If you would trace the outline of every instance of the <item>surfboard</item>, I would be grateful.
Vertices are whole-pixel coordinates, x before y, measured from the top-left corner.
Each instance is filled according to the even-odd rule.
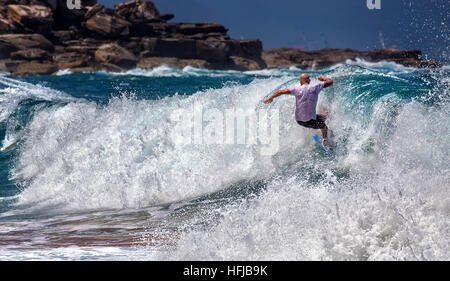
[[[331,155],[332,153],[333,155],[333,151],[330,148],[323,146],[321,139],[319,136],[320,135],[315,134],[314,136],[313,134],[313,138],[315,142],[320,149],[327,154]]]

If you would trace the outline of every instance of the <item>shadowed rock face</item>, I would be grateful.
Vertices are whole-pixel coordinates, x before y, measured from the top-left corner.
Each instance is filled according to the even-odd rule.
[[[268,49],[264,51],[260,40],[237,40],[229,37],[227,28],[217,23],[167,23],[175,16],[171,14],[161,15],[152,1],[134,0],[118,4],[112,9],[107,9],[95,0],[81,0],[81,9],[68,9],[67,0],[0,0],[0,70],[15,75],[51,74],[58,70],[67,69],[74,71],[93,71],[105,69],[111,71],[123,71],[134,67],[151,68],[164,64],[179,68],[189,65],[196,67],[212,69],[254,70],[265,68],[283,68],[293,66],[305,69],[323,68],[350,59],[361,58],[371,61],[389,60],[405,65],[418,67],[439,66],[438,62],[420,60],[420,51],[399,50],[389,49],[364,52],[347,49],[327,49],[311,52],[293,48]]]
[[[55,46],[41,34],[5,34],[0,36],[0,58],[8,58],[12,52],[20,50],[24,50],[34,48],[36,48],[48,51],[53,52]]]
[[[7,5],[7,16],[12,20],[21,25],[25,26],[30,29],[38,33],[46,33],[50,30],[53,23],[52,10],[48,7],[37,5]]]

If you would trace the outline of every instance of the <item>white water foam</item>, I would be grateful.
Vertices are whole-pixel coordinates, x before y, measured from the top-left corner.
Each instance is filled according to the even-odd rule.
[[[0,150],[1,151],[6,149],[16,142],[22,136],[22,132],[17,132],[9,128],[14,127],[15,120],[8,117],[15,111],[21,102],[28,99],[38,101],[54,101],[54,100],[70,102],[71,101],[75,101],[76,99],[64,93],[46,87],[41,85],[35,85],[15,79],[0,74],[0,84],[6,88],[0,89],[0,122],[7,122],[7,130],[5,138],[2,143]]]
[[[76,210],[114,208],[138,208],[185,200],[222,189],[239,180],[264,176],[274,168],[271,157],[262,157],[257,149],[249,145],[205,145],[201,144],[179,145],[173,142],[171,134],[176,124],[169,119],[174,110],[181,108],[189,108],[196,104],[200,104],[205,108],[216,108],[220,110],[230,108],[256,109],[261,107],[263,97],[272,89],[284,82],[286,78],[256,80],[248,85],[230,85],[218,90],[212,89],[189,96],[176,96],[156,101],[138,100],[127,98],[113,98],[108,105],[104,106],[82,101],[70,103],[64,106],[48,108],[36,114],[28,126],[12,178],[23,183],[24,190],[19,197],[19,205],[31,205],[38,209],[53,205],[56,209]],[[308,138],[299,130],[290,130],[293,122],[281,121],[280,153],[290,149],[297,143],[306,141]],[[293,110],[292,101],[281,100],[274,103],[274,107],[280,108],[281,120],[293,120]]]
[[[350,152],[326,163],[317,159],[310,166],[324,177],[316,183],[309,182],[307,173],[302,171],[311,159],[299,160],[301,170],[273,180],[266,192],[258,198],[234,204],[222,210],[223,220],[211,229],[193,231],[181,237],[176,251],[160,255],[160,259],[200,260],[450,260],[450,169],[448,164],[450,145],[449,139],[435,137],[438,132],[448,134],[450,130],[448,105],[440,110],[431,111],[422,105],[412,102],[400,108],[398,117],[394,120],[395,130],[388,139],[384,132],[391,125],[384,123],[384,129],[375,124],[380,120],[374,120],[371,126],[380,128],[365,132],[354,127],[354,139],[346,143]],[[348,170],[348,177],[340,179],[331,171],[337,167]],[[368,144],[374,140],[381,139],[370,150],[356,149],[362,141]],[[332,126],[336,130],[343,125],[334,119]],[[374,119],[382,117],[383,113],[374,113]],[[375,107],[374,111],[382,110]]]
[[[0,90],[0,123],[7,119],[12,112],[16,109],[18,104],[22,101],[26,99],[43,100],[49,101],[54,100],[62,100],[71,101],[76,100],[68,95],[59,91],[55,90],[39,85],[33,85],[33,84],[17,80],[17,79],[10,78],[5,75],[0,74],[0,85],[7,86]]]
[[[329,124],[339,140],[345,139],[344,152],[331,159],[323,158],[313,152],[311,136],[292,122],[293,102],[288,98],[279,98],[268,108],[279,108],[281,113],[280,152],[271,158],[256,158],[258,154],[247,147],[192,146],[176,147],[168,136],[173,126],[169,118],[171,111],[200,103],[206,108],[227,108],[231,107],[258,108],[270,90],[292,79],[292,76],[257,80],[248,85],[230,85],[218,90],[207,90],[188,97],[175,96],[157,101],[142,101],[126,98],[114,98],[106,107],[83,101],[72,102],[62,107],[48,108],[36,114],[28,128],[13,175],[24,184],[25,189],[19,196],[19,206],[33,206],[30,210],[57,206],[56,211],[113,208],[137,208],[185,200],[222,189],[241,179],[272,177],[266,191],[261,196],[225,206],[219,223],[208,229],[197,229],[182,235],[175,251],[153,252],[143,258],[141,250],[131,255],[140,259],[299,260],[305,259],[330,260],[424,260],[449,259],[449,223],[450,212],[448,155],[449,141],[435,136],[449,131],[448,104],[432,110],[416,102],[403,103],[394,92],[377,101],[366,121],[348,110],[344,96],[354,91],[351,83],[336,94],[330,90],[320,97],[319,107],[327,107],[333,113]],[[362,68],[357,74],[378,75],[400,81],[404,79]],[[53,250],[45,254],[62,260],[71,254]],[[347,75],[345,67],[339,67],[330,76],[341,79]],[[123,253],[112,250],[107,256],[116,255],[119,260]],[[331,92],[334,97],[332,104],[327,96]],[[348,175],[339,176],[336,171]]]

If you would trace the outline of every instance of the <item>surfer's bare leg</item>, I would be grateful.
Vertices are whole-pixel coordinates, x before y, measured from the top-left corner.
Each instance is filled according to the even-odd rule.
[[[325,146],[327,146],[328,142],[327,137],[328,128],[325,124],[325,127],[321,129],[322,135],[322,144]]]

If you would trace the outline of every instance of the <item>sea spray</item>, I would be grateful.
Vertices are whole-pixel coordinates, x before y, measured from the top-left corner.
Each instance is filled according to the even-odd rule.
[[[261,260],[426,260],[449,259],[449,222],[450,212],[448,156],[450,144],[444,136],[449,132],[449,103],[448,68],[418,70],[384,62],[349,61],[321,71],[308,71],[314,82],[318,75],[331,76],[336,83],[321,93],[317,110],[330,112],[328,123],[337,144],[335,156],[326,156],[313,145],[312,132],[297,125],[294,120],[293,97],[285,96],[266,106],[262,101],[277,89],[295,85],[302,70],[294,69],[238,72],[161,68],[148,71],[136,70],[121,74],[89,73],[22,78],[0,77],[0,134],[2,141],[0,176],[1,191],[0,210],[0,255],[6,259],[48,258],[65,259],[123,259],[125,255],[130,259]],[[201,106],[204,120],[202,130],[215,137],[213,112],[222,113],[226,138],[226,110],[240,110],[258,113],[275,112],[279,117],[279,146],[273,155],[260,155],[260,143],[237,143],[237,133],[231,143],[194,143],[178,144],[171,137],[180,119],[172,120],[171,115],[179,109],[192,109],[196,104]],[[31,249],[40,249],[39,255]]]

